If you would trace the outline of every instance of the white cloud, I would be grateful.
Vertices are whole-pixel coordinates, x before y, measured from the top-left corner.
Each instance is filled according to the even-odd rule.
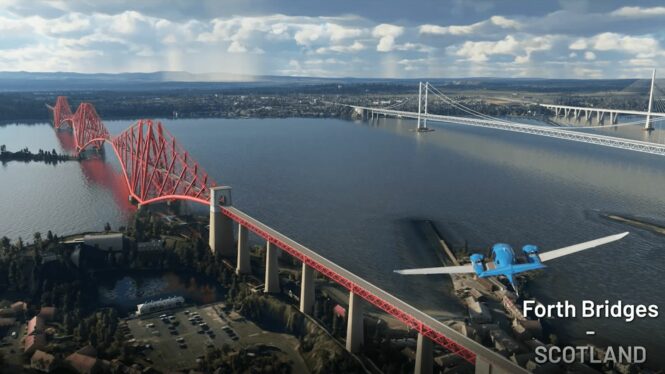
[[[329,47],[323,47],[317,48],[315,52],[318,54],[324,54],[333,52],[338,53],[352,53],[361,51],[367,48],[362,42],[356,41],[350,45],[333,45]]]
[[[628,6],[617,9],[609,14],[616,16],[622,17],[641,18],[665,16],[665,7],[660,6],[656,7],[644,8],[636,6]]]
[[[596,12],[597,6],[574,8],[561,5],[549,13],[526,15],[519,10],[485,18],[478,22],[469,22],[470,16],[458,13],[455,24],[387,24],[356,16],[295,16],[284,14],[221,16],[218,10],[212,9],[205,16],[192,12],[175,13],[155,8],[157,0],[135,1],[123,0],[121,5],[80,0],[43,2],[35,0],[40,6],[18,0],[0,0],[0,70],[15,70],[104,72],[174,70],[188,70],[194,72],[225,71],[243,74],[287,74],[335,76],[375,76],[400,77],[436,74],[443,76],[480,75],[585,76],[621,76],[638,72],[646,66],[662,66],[665,55],[661,45],[665,39],[658,17],[665,17],[665,6],[626,6],[612,11]],[[190,1],[178,0],[178,7],[191,10]],[[264,52],[269,58],[255,56]]]
[[[405,71],[416,71],[426,64],[428,60],[426,59],[421,58],[419,59],[403,59],[397,62],[398,64],[403,66]]]
[[[505,55],[514,57],[514,62],[518,64],[530,62],[531,54],[536,51],[543,51],[551,49],[554,38],[553,36],[524,37],[519,39],[511,35],[507,35],[504,39],[497,41],[481,41],[477,42],[471,41],[464,42],[460,48],[452,48],[454,55],[462,57],[473,62],[486,62],[493,55]]]
[[[395,39],[400,36],[405,32],[403,27],[390,24],[381,24],[373,28],[372,35],[380,40],[377,45],[376,50],[380,52],[388,52],[393,50],[395,43]]]
[[[458,36],[463,35],[470,35],[490,32],[493,26],[504,29],[518,29],[522,26],[518,21],[512,20],[502,16],[493,16],[486,20],[469,25],[459,25],[441,26],[429,24],[421,25],[418,30],[421,34],[444,35],[454,35]]]
[[[588,38],[579,38],[570,45],[570,49],[576,50],[591,49],[598,51],[616,51],[635,55],[638,57],[648,57],[657,55],[662,53],[659,41],[653,37],[648,35],[640,36],[633,36],[607,32]]]

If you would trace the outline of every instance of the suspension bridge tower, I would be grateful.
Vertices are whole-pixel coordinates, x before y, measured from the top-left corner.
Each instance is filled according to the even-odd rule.
[[[434,130],[427,127],[428,107],[428,100],[429,82],[419,82],[418,106],[417,129],[418,132],[425,132],[432,131]],[[424,90],[424,95],[422,94]]]
[[[654,129],[651,120],[651,116],[653,101],[653,97],[655,81],[656,69],[653,69],[652,74],[652,78],[650,88],[648,107],[646,121],[645,125],[644,130],[649,131],[655,130]]]

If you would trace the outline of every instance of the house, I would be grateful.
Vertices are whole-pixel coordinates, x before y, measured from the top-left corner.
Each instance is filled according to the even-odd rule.
[[[80,374],[92,374],[97,373],[102,371],[101,365],[99,361],[96,357],[92,357],[76,352],[66,357],[65,361],[69,367],[75,371]]]
[[[11,309],[14,310],[15,313],[19,313],[27,311],[27,303],[23,301],[17,301],[11,305]]]
[[[55,307],[42,307],[38,315],[40,317],[45,321],[52,321],[56,318],[55,317],[57,311]]]
[[[41,334],[37,334],[26,336],[24,340],[24,353],[30,355],[39,350],[43,349],[46,345],[46,340],[44,335],[40,333]]]
[[[16,323],[16,319],[14,318],[8,318],[0,317],[0,329],[7,328],[12,326]]]
[[[345,318],[346,314],[346,309],[340,305],[335,305],[334,309],[333,307],[333,312],[336,317],[338,317]]]
[[[32,356],[30,361],[30,365],[32,369],[39,371],[48,373],[52,371],[55,367],[55,357],[52,355],[40,350],[36,350]]]
[[[97,357],[98,353],[96,349],[91,345],[87,345],[75,352],[77,353],[85,355],[91,357]]]
[[[31,335],[40,334],[43,332],[44,328],[44,320],[43,318],[39,316],[35,316],[28,322],[26,335]]]

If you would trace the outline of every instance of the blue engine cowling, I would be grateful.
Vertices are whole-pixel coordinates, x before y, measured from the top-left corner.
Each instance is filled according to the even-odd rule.
[[[523,253],[527,256],[529,263],[541,263],[540,259],[538,255],[539,248],[535,245],[524,245],[522,248]]]
[[[470,256],[470,260],[472,264],[474,271],[478,274],[480,274],[485,271],[485,269],[483,261],[485,257],[484,255],[476,253],[475,253]]]

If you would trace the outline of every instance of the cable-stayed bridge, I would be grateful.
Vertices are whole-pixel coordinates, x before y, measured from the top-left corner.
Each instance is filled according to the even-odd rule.
[[[590,123],[595,115],[598,124],[603,124],[607,116],[610,124],[617,124],[617,119],[619,115],[643,116],[646,118],[644,122],[644,129],[649,131],[654,129],[652,119],[656,117],[665,117],[665,113],[651,111],[654,109],[663,111],[665,108],[660,101],[654,100],[654,93],[657,87],[656,82],[656,70],[654,69],[652,73],[652,78],[650,84],[649,97],[646,111],[631,110],[588,107],[572,106],[556,104],[547,104],[539,103],[540,106],[554,111],[556,117],[573,118],[579,120],[583,117],[587,123]],[[660,86],[657,90],[661,91]]]

